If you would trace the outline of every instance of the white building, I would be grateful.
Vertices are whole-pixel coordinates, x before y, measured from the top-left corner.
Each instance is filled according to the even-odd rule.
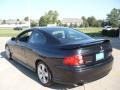
[[[8,19],[8,20],[0,20],[0,28],[8,28],[21,27],[29,27],[29,21],[21,20],[12,19]],[[4,23],[2,22],[4,21]]]
[[[66,25],[74,24],[81,25],[82,24],[82,20],[79,18],[63,18],[61,21],[62,24],[68,24]]]

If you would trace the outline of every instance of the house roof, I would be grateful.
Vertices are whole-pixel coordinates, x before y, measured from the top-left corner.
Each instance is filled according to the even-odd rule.
[[[82,23],[82,20],[79,18],[64,18],[60,21],[63,23]]]

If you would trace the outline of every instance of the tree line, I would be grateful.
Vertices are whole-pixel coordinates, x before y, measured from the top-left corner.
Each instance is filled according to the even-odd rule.
[[[66,26],[71,27],[103,27],[107,25],[114,27],[120,27],[120,9],[113,8],[109,14],[107,14],[107,18],[104,20],[100,20],[102,19],[97,20],[94,16],[87,17],[87,18],[84,16],[81,17],[82,23],[80,25],[76,24],[72,24],[72,23],[68,25],[69,24],[64,24],[59,20],[58,19],[59,13],[56,11],[51,10],[46,13],[42,16],[40,18],[38,22],[37,22],[34,20],[30,20],[31,22],[31,27],[38,26],[47,26],[49,24],[57,24],[59,26],[63,26],[68,27]],[[25,21],[29,21],[29,17],[25,17],[24,19]],[[7,21],[3,20],[2,24],[5,24],[6,22]],[[18,18],[17,21],[20,21]]]
[[[71,23],[69,26],[70,27],[103,27],[107,25],[114,27],[120,27],[120,9],[115,9],[114,7],[108,15],[107,13],[107,17],[106,20],[102,20],[100,19],[98,20],[93,16],[87,18],[84,16],[81,17],[82,23],[80,25],[74,24]],[[65,26],[65,27],[69,25],[65,24],[61,24],[63,23],[59,20],[58,19],[59,14],[57,13],[59,12],[50,10],[49,12],[45,13],[45,15],[41,16],[39,20],[39,26],[47,26],[47,24],[55,24],[55,23],[59,26]],[[34,23],[30,23],[33,24],[34,24],[35,27],[34,21]]]
[[[86,18],[84,16],[81,18],[82,22],[80,25],[76,24],[72,24],[72,22],[70,25],[66,24],[64,24],[59,20],[58,19],[58,15],[59,15],[57,11],[54,11],[50,10],[49,12],[44,15],[40,17],[39,24],[39,26],[46,26],[48,24],[55,24],[55,23],[59,26],[63,26],[68,27],[66,26],[73,27],[101,27],[102,25],[103,20],[98,20],[93,16]]]

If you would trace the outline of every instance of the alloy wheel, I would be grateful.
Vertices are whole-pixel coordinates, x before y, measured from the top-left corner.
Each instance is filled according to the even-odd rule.
[[[39,64],[38,67],[38,76],[41,82],[44,84],[48,83],[49,78],[48,73],[47,67],[43,64]]]

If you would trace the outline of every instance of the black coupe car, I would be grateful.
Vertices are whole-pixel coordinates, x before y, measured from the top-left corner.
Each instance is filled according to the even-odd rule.
[[[94,81],[105,76],[109,73],[112,68],[113,58],[111,54],[112,50],[112,48],[109,40],[98,39],[94,39],[84,34],[83,33],[73,29],[64,27],[37,27],[39,28],[34,28],[27,30],[26,30],[21,33],[16,37],[11,38],[5,45],[6,55],[8,59],[13,59],[17,61],[25,66],[30,69],[37,72],[38,77],[42,85],[46,86],[50,86],[54,82],[66,84],[76,84],[78,85],[89,82]]]

